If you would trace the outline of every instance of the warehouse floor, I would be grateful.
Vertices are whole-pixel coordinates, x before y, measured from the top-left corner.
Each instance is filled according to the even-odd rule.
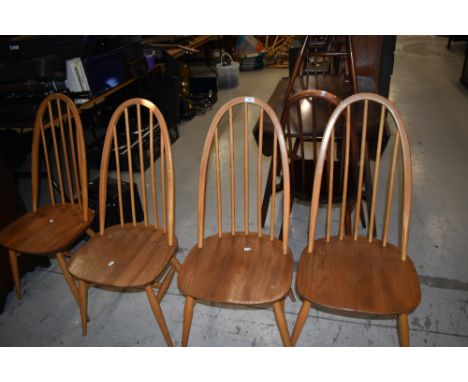
[[[398,37],[390,96],[399,108],[407,122],[412,149],[413,181],[413,209],[409,251],[420,277],[422,292],[421,305],[409,316],[411,345],[416,346],[468,346],[468,237],[465,226],[468,217],[466,165],[468,158],[468,91],[457,82],[462,70],[464,44],[453,43],[451,50],[447,50],[445,37]],[[18,302],[13,292],[9,295],[4,313],[0,315],[0,346],[166,346],[143,291],[127,291],[123,293],[102,288],[90,288],[88,311],[90,318],[87,337],[82,337],[79,310],[61,274],[57,262],[53,260],[49,269],[38,268],[22,278],[23,299]],[[178,258],[182,261],[196,241],[198,173],[199,161],[209,123],[217,109],[232,97],[247,95],[267,100],[279,79],[287,74],[287,70],[266,69],[261,71],[241,73],[240,88],[219,91],[219,100],[209,112],[180,125],[181,136],[173,145],[176,186],[176,232],[179,242]],[[272,310],[267,308],[223,307],[201,303],[196,305],[189,342],[190,346],[280,346],[281,342]],[[398,342],[395,319],[369,320],[333,315],[312,309],[297,346],[397,346]],[[176,346],[180,345],[184,299],[175,279],[161,305]],[[290,245],[296,262],[307,240],[308,205],[295,203],[291,216]],[[300,298],[294,303],[287,299],[285,315],[291,332],[301,304]],[[207,206],[206,235],[216,232],[214,207]],[[254,139],[250,136],[251,169],[255,163],[257,150]],[[29,182],[21,183],[25,200],[29,200]],[[265,179],[270,158],[263,158]],[[226,135],[221,135],[221,156],[225,147]],[[255,228],[255,212],[252,210],[251,220]],[[383,162],[389,159],[385,150]],[[255,201],[255,189],[251,198]],[[214,183],[210,177],[209,187]]]

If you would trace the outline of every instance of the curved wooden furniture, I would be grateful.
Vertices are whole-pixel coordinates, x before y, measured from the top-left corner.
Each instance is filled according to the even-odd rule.
[[[285,104],[281,118],[281,124],[284,131],[287,144],[291,181],[291,210],[295,199],[310,203],[315,167],[315,163],[318,153],[318,149],[327,123],[331,114],[341,101],[336,95],[323,90],[309,89],[292,95]],[[344,164],[344,147],[343,143],[345,118],[340,118],[338,132],[334,138],[338,153],[333,161],[335,174],[341,174],[341,170]],[[262,205],[262,223],[264,224],[268,210],[272,188],[272,165],[269,172]],[[357,139],[354,129],[351,129],[352,171],[354,175],[348,179],[351,183],[357,181],[357,170],[356,145]],[[341,201],[342,179],[340,175],[333,178],[334,184],[333,191],[333,203]],[[326,203],[328,182],[325,181],[322,186],[320,202]],[[355,197],[347,207],[347,217],[352,212],[355,202]],[[346,233],[351,233],[350,222],[348,218],[346,229]],[[282,181],[274,185],[278,191],[282,188]],[[364,217],[362,213],[362,220],[364,225]]]
[[[176,258],[177,240],[174,234],[174,179],[171,146],[166,123],[159,109],[147,100],[137,98],[125,101],[116,110],[110,120],[104,143],[100,172],[99,205],[99,223],[100,231],[80,248],[72,257],[69,267],[70,272],[79,280],[80,307],[83,335],[87,334],[87,293],[88,283],[120,288],[129,288],[133,287],[144,288],[156,319],[160,327],[165,340],[169,346],[173,345],[159,302],[164,297],[176,270],[180,269],[180,264]],[[119,204],[120,224],[105,228],[107,181],[110,160],[115,160]],[[149,117],[143,121],[152,127],[156,121],[160,129],[160,168],[159,172],[160,182],[156,183],[155,155],[156,151],[154,129],[149,128],[150,154],[149,194],[147,194],[147,181],[144,168],[142,128],[142,116]],[[132,215],[132,222],[126,224],[124,219],[121,184],[122,175],[119,154],[119,145],[125,145],[127,150],[128,168]],[[139,162],[144,222],[136,223],[135,202],[134,177],[132,158],[132,146],[139,150]],[[125,142],[118,142],[118,131],[125,128]],[[136,120],[136,129],[131,129],[130,124]],[[159,288],[159,293],[155,294],[153,288]],[[157,199],[161,200],[159,210]]]
[[[32,211],[18,218],[3,229],[0,233],[0,244],[8,249],[17,298],[22,296],[18,269],[17,256],[21,254],[44,254],[55,253],[61,270],[74,296],[78,302],[77,288],[66,266],[64,255],[68,255],[65,251],[72,243],[87,231],[91,235],[92,231],[88,230],[93,218],[93,213],[88,207],[86,156],[82,125],[77,108],[71,99],[61,94],[55,93],[46,97],[41,103],[36,114],[33,133],[31,174],[32,178]],[[40,172],[40,159],[45,165],[49,195],[49,204],[39,206]]]
[[[200,168],[198,210],[198,243],[191,250],[184,262],[178,278],[179,289],[186,295],[182,342],[182,347],[187,345],[193,313],[194,301],[201,300],[220,303],[253,305],[268,304],[273,306],[283,345],[290,345],[288,329],[284,313],[284,300],[290,290],[292,280],[293,260],[291,251],[288,246],[290,191],[289,171],[285,139],[277,116],[265,102],[251,97],[238,97],[224,104],[216,114],[210,126],[202,156]],[[275,174],[278,163],[278,147],[284,184],[283,199],[283,224],[284,230],[282,240],[275,239],[275,227],[274,223],[276,191],[273,191],[271,220],[269,236],[262,233],[261,209],[263,124],[266,117],[270,118],[274,126],[274,137],[275,147],[272,159]],[[249,213],[249,154],[248,137],[250,130],[248,126],[249,110],[252,106],[259,107],[260,121],[260,136],[257,167],[256,208],[257,227],[255,232],[250,232]],[[236,225],[235,174],[235,163],[242,163],[240,158],[234,158],[234,108],[243,109],[243,121],[242,126],[244,133],[243,145],[244,159],[243,183],[244,193],[243,208],[244,226],[243,231],[238,231]],[[221,172],[218,129],[223,117],[229,126],[229,154],[230,216],[231,226],[229,231],[224,232],[222,225]],[[212,146],[214,146],[214,153],[216,184],[217,220],[217,234],[205,238],[205,206],[208,163]]]
[[[410,148],[405,124],[395,105],[384,97],[371,93],[361,93],[347,98],[335,109],[327,125],[318,157],[311,204],[308,243],[300,258],[297,274],[297,290],[304,300],[293,331],[291,342],[295,344],[300,334],[312,304],[336,310],[369,315],[383,316],[394,315],[398,317],[400,345],[409,346],[408,314],[418,306],[421,296],[418,276],[411,260],[407,255],[411,208],[411,193],[412,181]],[[345,236],[345,211],[349,192],[348,187],[349,165],[345,166],[339,225],[337,235],[332,235],[332,188],[328,189],[329,194],[325,229],[326,237],[314,241],[323,172],[327,170],[333,179],[333,166],[325,168],[326,156],[334,157],[333,137],[338,118],[344,113],[347,117],[345,141],[345,150],[346,158],[350,157],[350,115],[354,104],[363,103],[363,132],[360,143],[359,170],[356,194],[357,199],[352,236]],[[359,218],[361,205],[367,120],[370,103],[376,103],[381,108],[376,162],[373,173],[373,192],[370,204],[370,220],[367,225],[367,235],[363,237],[359,236]],[[400,244],[396,245],[388,243],[393,196],[399,150],[402,155],[403,180],[402,211],[400,225]],[[381,173],[380,163],[383,129],[387,117],[393,119],[395,130],[395,140],[389,168],[388,183],[383,182],[385,174]],[[383,203],[383,222],[382,237],[378,239],[374,230],[377,195],[379,188],[386,188],[387,196]]]

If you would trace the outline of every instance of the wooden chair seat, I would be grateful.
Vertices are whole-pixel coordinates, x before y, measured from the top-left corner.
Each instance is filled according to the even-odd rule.
[[[4,228],[0,233],[0,245],[4,246],[18,253],[39,254],[55,253],[64,249],[82,234],[91,224],[94,216],[93,212],[88,207],[88,219],[83,221],[83,209],[77,204],[57,204],[37,208],[36,212],[28,212]]]
[[[169,247],[167,237],[161,229],[157,229],[153,226],[146,227],[142,224],[133,225],[129,223],[122,226],[118,225],[106,228],[103,235],[96,235],[81,247],[73,256],[70,262],[69,269],[70,273],[81,280],[101,285],[125,288],[146,286],[153,283],[166,267],[177,248],[177,240]]]
[[[405,261],[401,261],[401,250],[389,243],[383,248],[381,240],[373,240],[371,244],[366,237],[361,237],[354,241],[352,237],[345,237],[342,241],[337,237],[331,237],[327,244],[325,238],[315,241],[313,253],[309,253],[305,247],[299,262],[297,277],[297,284],[298,292],[307,300],[314,304],[329,308],[367,314],[389,315],[412,312],[418,305],[421,298],[419,282],[414,265],[409,257]]]
[[[223,303],[242,304],[258,304],[271,303],[283,299],[290,289],[292,280],[293,264],[293,257],[290,249],[287,255],[282,254],[282,242],[278,240],[270,241],[269,236],[263,235],[260,239],[257,234],[246,235],[241,231],[234,236],[230,233],[224,233],[220,239],[217,234],[204,239],[203,248],[194,247],[186,258],[178,279],[179,288],[185,294],[201,300]]]

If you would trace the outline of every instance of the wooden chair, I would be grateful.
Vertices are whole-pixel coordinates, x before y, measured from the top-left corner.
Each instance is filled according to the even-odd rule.
[[[87,334],[87,293],[88,283],[118,288],[144,288],[156,319],[160,327],[165,340],[169,346],[173,345],[160,305],[174,275],[181,265],[175,257],[178,244],[174,232],[174,182],[171,146],[166,123],[159,109],[147,100],[137,98],[125,101],[116,110],[111,117],[104,142],[100,172],[99,207],[99,232],[81,247],[73,256],[68,269],[79,281],[80,306],[83,336]],[[111,155],[115,161],[120,219],[120,224],[105,228],[105,223],[108,169]],[[124,218],[121,183],[122,178],[119,151],[119,145],[126,145],[132,216],[131,223],[125,223]],[[152,127],[157,120],[160,130],[160,148],[154,144],[156,137],[153,128],[149,129],[150,175],[149,174],[150,194],[147,194],[142,131],[142,116],[144,112],[147,117],[148,125]],[[136,222],[135,203],[134,176],[132,156],[132,147],[138,150],[144,222]],[[155,169],[156,151],[160,151],[160,191],[161,209],[158,211],[158,194]],[[126,142],[118,142],[118,132],[120,128],[125,129]],[[129,123],[136,119],[137,129],[131,129]],[[147,205],[152,204],[152,217]],[[159,293],[155,294],[153,288],[159,288]]]
[[[78,292],[72,277],[68,272],[64,256],[69,256],[66,250],[71,244],[86,232],[90,235],[94,234],[89,228],[94,216],[93,212],[88,208],[87,173],[85,145],[82,126],[78,110],[72,100],[63,94],[54,93],[44,98],[40,104],[36,114],[33,133],[31,174],[32,182],[32,211],[23,215],[5,227],[0,233],[0,244],[8,249],[17,298],[22,298],[17,256],[24,254],[35,255],[54,254],[74,297],[78,301]],[[41,160],[45,165],[49,195],[49,204],[40,203],[40,180],[43,173],[40,168]]]
[[[291,96],[285,105],[281,118],[281,123],[284,131],[287,144],[291,181],[291,210],[295,199],[310,203],[315,166],[319,145],[321,141],[325,127],[333,110],[338,106],[341,101],[336,95],[322,90],[311,89],[302,91]],[[344,118],[340,118],[338,132],[335,136],[335,143],[339,149],[338,155],[334,159],[334,172],[341,174],[343,169],[344,147],[343,143],[344,129]],[[265,224],[273,185],[272,165],[270,165],[262,206],[262,224]],[[353,128],[351,129],[352,175],[349,179],[351,183],[357,181],[357,167],[356,146],[357,138]],[[333,203],[341,201],[342,176],[335,176],[334,181]],[[355,203],[355,195],[349,195],[350,202],[347,209],[346,232],[351,233],[351,222],[349,218]],[[321,203],[326,203],[328,194],[327,189],[328,182],[324,182],[321,194]],[[282,181],[275,185],[277,191],[282,189]],[[364,226],[366,221],[361,210],[361,219]],[[306,145],[313,146],[307,150]]]
[[[290,345],[287,325],[284,313],[284,300],[291,288],[293,265],[293,257],[288,245],[290,181],[285,139],[278,119],[271,107],[261,100],[250,97],[238,97],[224,104],[216,114],[211,124],[205,144],[200,165],[198,211],[198,243],[192,248],[184,262],[178,280],[179,289],[186,295],[183,324],[182,347],[187,345],[193,313],[194,303],[198,300],[225,304],[246,305],[272,304],[282,340],[285,347]],[[272,216],[269,235],[262,234],[261,212],[263,127],[265,116],[270,118],[274,126],[274,142],[275,148],[272,156],[274,172],[276,172],[279,147],[284,184],[283,199],[283,236],[281,240],[275,239],[274,224],[276,192],[273,192],[272,205]],[[257,198],[256,204],[257,232],[251,232],[249,225],[249,190],[248,117],[249,110],[254,105],[260,107],[260,137],[257,166]],[[235,177],[235,164],[241,162],[240,158],[234,158],[234,125],[233,120],[234,108],[239,105],[243,108],[244,152],[244,207],[244,231],[237,231],[236,222]],[[228,232],[223,232],[222,217],[220,159],[218,135],[218,126],[225,115],[229,123],[230,209],[231,226]],[[217,234],[204,238],[207,168],[213,141],[216,179],[217,221]]]
[[[412,182],[410,148],[404,121],[393,103],[381,96],[370,93],[361,93],[347,98],[334,111],[326,128],[318,157],[311,204],[308,243],[300,258],[297,274],[297,290],[304,300],[293,331],[291,340],[292,344],[296,343],[312,305],[338,311],[361,315],[398,317],[400,345],[409,345],[408,314],[417,307],[420,301],[420,285],[413,263],[407,254],[411,207],[411,192]],[[322,179],[327,156],[334,157],[333,137],[337,121],[341,114],[346,113],[346,128],[345,151],[347,159],[350,153],[351,108],[355,103],[363,103],[363,132],[360,144],[357,199],[352,236],[345,235],[345,216],[348,188],[349,165],[345,166],[338,234],[332,236],[332,188],[327,189],[329,193],[324,238],[314,240]],[[381,110],[379,137],[377,148],[377,158],[375,163],[370,215],[366,236],[359,236],[359,213],[362,194],[363,165],[366,148],[365,142],[368,112],[370,103],[377,103]],[[382,145],[383,127],[387,116],[391,116],[396,126],[395,141],[391,158],[387,188],[387,196],[383,203],[383,227],[381,240],[374,237],[374,222],[376,210],[377,192],[385,174],[380,174],[380,152]],[[403,179],[402,212],[400,224],[400,245],[389,243],[390,219],[400,145],[402,155]],[[325,170],[330,173],[329,179],[333,179],[333,166]]]

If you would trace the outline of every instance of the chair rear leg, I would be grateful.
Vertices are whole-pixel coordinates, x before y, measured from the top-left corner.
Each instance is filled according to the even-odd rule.
[[[86,282],[82,280],[79,280],[79,302],[81,319],[82,327],[82,332],[83,336],[87,336],[87,309],[88,291],[88,287]]]
[[[169,286],[170,286],[172,280],[175,273],[175,269],[172,265],[171,267],[167,273],[159,289],[157,296],[158,301],[161,302],[167,291]]]
[[[308,313],[311,307],[311,303],[307,301],[304,301],[299,312],[293,331],[291,338],[291,342],[292,346],[295,346],[300,335],[308,315]]]
[[[185,302],[184,312],[183,323],[182,344],[183,347],[186,347],[188,343],[188,340],[190,332],[193,315],[194,302],[195,302],[194,298],[190,296],[187,296]]]
[[[398,328],[399,340],[400,346],[405,347],[406,347],[410,346],[409,339],[409,334],[408,315],[406,314],[402,314],[398,315]]]
[[[273,176],[272,178],[273,165],[273,161],[271,161],[270,165],[266,184],[262,204],[261,216],[262,222],[262,228],[265,224],[266,218],[268,210],[272,192]]]
[[[154,289],[150,286],[146,286],[145,290],[151,306],[154,315],[162,333],[167,345],[172,347],[173,343],[171,338],[169,332],[164,316],[159,303],[158,299],[154,293]]]
[[[286,319],[285,317],[283,304],[284,298],[283,300],[275,302],[273,305],[273,307],[278,327],[282,341],[284,346],[291,346],[291,341],[290,341],[288,329]]]
[[[21,299],[22,297],[21,285],[20,280],[19,270],[18,266],[17,255],[15,251],[9,249],[8,251],[11,270],[13,278],[15,289],[17,299]]]
[[[63,275],[78,305],[80,305],[79,297],[77,288],[74,280],[72,276],[69,272],[63,255],[60,251],[56,255],[57,260]]]

